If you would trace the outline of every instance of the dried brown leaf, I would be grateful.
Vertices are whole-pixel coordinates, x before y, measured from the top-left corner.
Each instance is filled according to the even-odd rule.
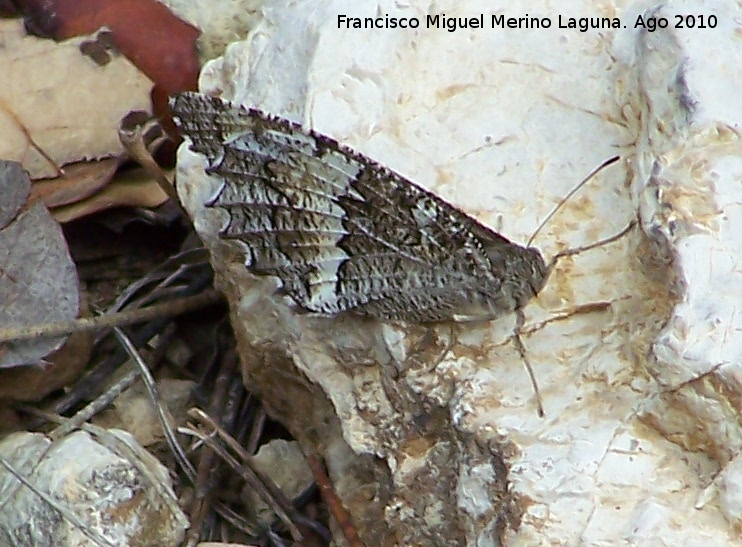
[[[80,162],[65,166],[64,176],[51,179],[47,179],[36,181],[32,184],[29,202],[34,203],[41,200],[49,209],[78,202],[89,197],[99,191],[110,181],[119,165],[119,160],[112,158],[99,161]]]
[[[90,38],[73,38],[59,43],[25,35],[22,21],[0,19],[0,72],[6,85],[0,87],[0,157],[21,161],[33,179],[59,176],[61,165],[85,159],[96,159],[120,155],[122,151],[117,132],[119,121],[126,112],[136,109],[150,111],[150,96],[151,82],[123,56],[109,49],[110,61],[102,66],[79,48]]]
[[[142,169],[137,169],[126,173],[121,173],[109,184],[100,191],[79,202],[53,209],[52,214],[56,220],[63,223],[114,207],[124,206],[137,207],[157,207],[167,201],[167,196],[147,172]]]
[[[60,348],[45,357],[43,367],[20,367],[0,369],[0,399],[16,401],[39,401],[53,391],[72,385],[84,370],[88,363],[92,350],[94,337],[92,332],[76,332],[71,334]]]
[[[1,327],[15,327],[73,319],[77,315],[79,307],[79,290],[76,270],[60,228],[42,204],[37,204],[22,214],[0,231],[0,320]],[[8,343],[0,347],[0,368],[37,363],[46,355],[60,346],[65,337],[54,337],[22,342]]]

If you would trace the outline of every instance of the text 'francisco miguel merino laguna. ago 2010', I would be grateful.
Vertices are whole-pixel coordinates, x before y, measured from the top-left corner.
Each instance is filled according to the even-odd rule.
[[[626,27],[618,17],[571,17],[559,14],[555,22],[553,17],[546,16],[542,17],[525,15],[521,17],[507,17],[503,14],[491,14],[487,18],[483,13],[468,17],[449,17],[444,13],[426,16],[423,25],[419,17],[399,17],[387,15],[375,17],[354,17],[338,13],[338,28],[357,29],[416,29],[421,28],[446,30],[450,33],[460,29],[547,29],[551,28],[574,29],[584,32],[593,29],[616,29]],[[674,22],[666,18],[638,15],[631,25],[635,28],[643,28],[651,32],[657,29],[672,26],[676,28],[715,28],[717,24],[716,15],[677,15]],[[489,27],[485,27],[485,22],[489,23]]]

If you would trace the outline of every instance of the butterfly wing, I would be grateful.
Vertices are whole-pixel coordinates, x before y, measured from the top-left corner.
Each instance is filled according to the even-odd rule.
[[[208,173],[223,179],[223,185],[209,205],[227,210],[230,219],[221,236],[243,242],[247,249],[246,266],[254,272],[280,277],[285,291],[304,309],[327,314],[351,311],[378,318],[418,321],[441,321],[470,310],[492,318],[517,307],[503,282],[508,272],[493,266],[492,258],[505,264],[521,251],[532,251],[513,244],[427,190],[328,137],[301,128],[298,124],[197,93],[183,93],[170,100],[180,130],[191,139],[191,149],[208,157]]]

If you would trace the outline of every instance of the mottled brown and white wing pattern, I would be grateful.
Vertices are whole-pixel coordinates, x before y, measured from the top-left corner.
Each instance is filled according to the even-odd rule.
[[[221,236],[243,242],[247,249],[246,266],[253,272],[280,277],[286,293],[307,310],[327,314],[351,311],[376,318],[427,322],[455,319],[490,319],[519,308],[541,289],[547,270],[539,252],[512,243],[427,190],[328,137],[304,129],[290,121],[201,94],[183,93],[171,99],[171,108],[181,131],[191,142],[191,148],[208,159],[207,173],[224,182],[209,205],[227,210],[230,219]]]

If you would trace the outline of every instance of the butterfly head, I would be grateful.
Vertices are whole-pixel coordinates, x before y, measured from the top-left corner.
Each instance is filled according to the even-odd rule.
[[[512,312],[523,307],[540,292],[547,280],[550,270],[539,250],[532,247],[523,247],[509,242],[505,246],[498,238],[485,245],[484,249],[490,265],[493,282],[485,291],[489,296],[491,304],[493,315]]]
[[[529,281],[529,286],[532,292],[530,298],[537,295],[545,285],[551,271],[551,266],[546,264],[542,255],[538,249],[530,247],[525,249],[526,257],[526,262],[530,270],[530,274],[527,278]]]
[[[520,247],[506,259],[506,269],[509,273],[505,279],[504,284],[509,291],[516,309],[522,308],[534,297],[539,293],[546,283],[550,270],[539,250],[532,247],[524,248]]]

